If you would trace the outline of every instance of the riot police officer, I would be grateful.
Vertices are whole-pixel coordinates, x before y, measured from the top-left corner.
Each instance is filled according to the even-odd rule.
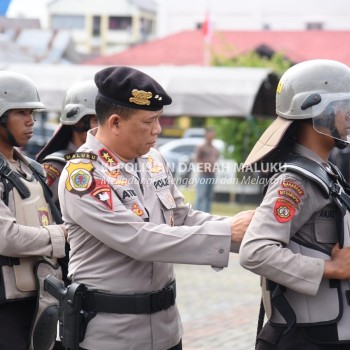
[[[97,87],[93,80],[86,80],[74,84],[67,90],[64,97],[60,119],[60,125],[57,130],[48,142],[38,154],[36,157],[37,162],[43,163],[47,176],[47,182],[53,194],[53,199],[59,208],[58,193],[57,193],[59,177],[66,163],[65,156],[70,153],[74,153],[86,140],[87,131],[97,126],[97,122],[95,112],[95,101],[97,93]]]
[[[257,142],[245,162],[245,167],[256,165],[270,171],[270,179],[264,199],[258,208],[243,240],[240,252],[240,262],[246,268],[262,276],[262,290],[264,304],[268,321],[259,334],[257,349],[262,350],[273,349],[277,350],[300,349],[348,349],[350,341],[350,321],[349,284],[350,273],[349,188],[338,169],[327,160],[334,147],[342,148],[347,147],[350,141],[350,68],[340,62],[329,60],[310,60],[296,65],[287,70],[281,78],[276,91],[276,112],[278,116]]]
[[[17,148],[26,145],[33,134],[34,119],[33,115],[35,110],[45,108],[41,102],[36,88],[31,80],[25,76],[14,72],[6,71],[0,71],[0,221],[1,225],[0,256],[0,348],[6,350],[13,350],[42,349],[49,349],[55,338],[57,317],[57,308],[46,309],[52,302],[41,294],[43,278],[50,272],[60,279],[60,271],[55,260],[44,257],[59,258],[65,255],[65,240],[66,232],[63,225],[54,225],[54,219],[59,218],[45,186],[44,172],[39,164],[22,155]],[[47,303],[45,308],[41,302]]]

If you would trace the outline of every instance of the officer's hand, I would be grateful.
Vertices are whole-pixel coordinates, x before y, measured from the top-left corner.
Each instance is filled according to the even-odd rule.
[[[62,225],[59,225],[62,230],[64,234],[65,239],[67,240],[68,232],[66,229],[64,224],[60,224]]]
[[[324,275],[325,278],[342,279],[350,279],[350,247],[340,249],[338,243],[332,248],[331,259],[326,261],[325,260]]]
[[[235,243],[240,243],[242,240],[247,229],[247,228],[251,221],[255,210],[246,210],[248,211],[243,211],[237,214],[232,218],[231,227],[231,241]]]

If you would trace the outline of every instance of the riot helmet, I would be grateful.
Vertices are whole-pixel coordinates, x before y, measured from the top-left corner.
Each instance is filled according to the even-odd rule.
[[[96,85],[93,80],[79,82],[70,87],[67,91],[64,98],[60,120],[63,125],[74,125],[80,121],[84,116],[92,115],[96,115],[95,106],[95,101],[97,94],[98,90]],[[88,126],[85,131],[89,130]]]
[[[14,146],[18,146],[17,142],[14,138],[12,132],[7,127],[8,111],[12,109],[43,109],[45,108],[44,104],[40,102],[39,94],[32,80],[26,76],[16,72],[8,71],[0,71],[0,125],[6,129],[9,141]]]
[[[294,120],[311,119],[315,130],[320,133],[332,137],[335,141],[336,146],[340,148],[346,147],[350,142],[350,68],[344,64],[337,61],[329,60],[319,59],[307,61],[297,64],[286,71],[281,78],[277,88],[276,97],[276,113],[281,117],[290,120]]]

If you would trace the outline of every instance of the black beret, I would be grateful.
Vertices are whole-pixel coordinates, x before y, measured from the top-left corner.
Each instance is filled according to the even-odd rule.
[[[164,105],[169,105],[172,101],[171,97],[165,91],[160,84],[151,77],[144,73],[134,68],[123,66],[107,67],[96,73],[94,79],[98,89],[98,95],[104,99],[112,103],[132,108],[155,111],[162,109]]]

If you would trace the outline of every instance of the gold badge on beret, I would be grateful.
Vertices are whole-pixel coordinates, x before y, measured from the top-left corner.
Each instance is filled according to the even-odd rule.
[[[128,101],[136,104],[139,105],[150,105],[150,103],[149,99],[153,96],[151,92],[147,92],[142,90],[133,89],[132,92],[133,97],[130,97]]]

